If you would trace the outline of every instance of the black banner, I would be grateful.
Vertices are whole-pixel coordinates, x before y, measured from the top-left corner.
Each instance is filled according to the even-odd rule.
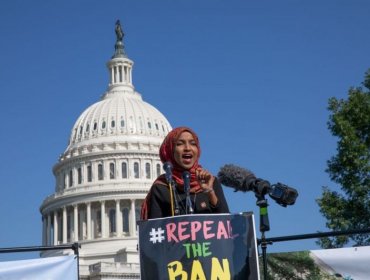
[[[142,221],[138,221],[141,275],[141,280],[165,279],[172,280],[222,280],[226,279],[241,280],[254,280],[259,279],[259,273],[253,214],[249,213],[236,214],[188,215]]]

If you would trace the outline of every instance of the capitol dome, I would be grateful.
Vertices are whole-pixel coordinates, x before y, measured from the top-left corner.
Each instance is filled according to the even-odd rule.
[[[79,148],[96,144],[115,142],[118,138],[121,142],[134,141],[140,139],[151,142],[161,140],[165,137],[169,130],[169,124],[165,117],[154,107],[143,101],[140,95],[136,92],[124,92],[116,91],[117,92],[108,91],[100,101],[94,104],[85,110],[78,119],[73,127],[66,153]]]
[[[159,148],[164,138],[172,128],[168,121],[160,111],[144,101],[139,93],[135,91],[132,81],[132,72],[133,62],[126,55],[123,43],[123,33],[118,20],[116,26],[116,41],[114,54],[107,64],[109,75],[108,88],[99,101],[87,108],[78,118],[72,128],[67,148],[60,156],[53,168],[55,179],[55,192],[44,199],[40,209],[42,215],[43,229],[42,242],[46,246],[76,243],[81,245],[79,256],[80,279],[140,279],[140,274],[136,222],[139,218],[141,205],[154,179],[162,173],[162,164],[159,157]],[[42,257],[69,254],[68,249],[57,251],[44,251]]]
[[[143,100],[140,94],[134,90],[132,83],[132,70],[133,62],[125,56],[123,49],[123,44],[119,40],[116,44],[116,51],[113,57],[107,64],[110,75],[110,81],[107,92],[103,96],[100,101],[87,108],[80,116],[73,126],[68,146],[65,152],[61,157],[61,160],[72,157],[76,154],[80,154],[86,152],[91,152],[94,147],[98,149],[108,143],[117,145],[130,142],[160,144],[171,128],[170,124],[160,111],[151,105]]]

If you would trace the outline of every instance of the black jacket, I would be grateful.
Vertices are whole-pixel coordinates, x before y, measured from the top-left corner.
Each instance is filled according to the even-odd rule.
[[[221,186],[216,177],[215,179],[213,188],[218,199],[217,205],[214,206],[210,204],[207,193],[200,192],[195,194],[193,193],[190,194],[192,205],[194,209],[194,214],[226,213],[229,213],[229,209]],[[167,217],[172,216],[171,205],[171,200],[170,196],[169,187],[164,185],[158,184],[154,184],[151,188],[151,193],[149,203],[148,219]],[[186,198],[186,194],[176,188],[174,195],[176,199],[180,215],[186,214],[185,212]]]

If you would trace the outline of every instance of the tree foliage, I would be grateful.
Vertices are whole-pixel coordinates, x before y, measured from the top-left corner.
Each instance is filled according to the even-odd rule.
[[[322,197],[316,200],[320,207],[320,211],[327,220],[326,225],[330,230],[349,230],[370,228],[370,133],[370,68],[365,75],[365,79],[363,83],[365,89],[358,87],[349,89],[347,100],[332,98],[329,99],[328,109],[331,113],[328,123],[328,127],[334,136],[338,137],[337,148],[337,154],[328,160],[326,172],[330,175],[331,180],[340,185],[342,192],[331,191],[327,186],[323,188]],[[343,236],[332,238],[323,238],[318,243],[324,248],[334,248],[341,247],[348,242],[353,241],[355,246],[370,245],[370,235],[361,234],[363,235]]]
[[[267,279],[282,280],[335,280],[339,278],[331,275],[317,265],[314,260],[310,255],[310,251],[300,251],[298,252],[280,253],[276,253],[268,254],[267,261]],[[260,274],[263,275],[264,274],[263,267],[263,259],[260,259]]]

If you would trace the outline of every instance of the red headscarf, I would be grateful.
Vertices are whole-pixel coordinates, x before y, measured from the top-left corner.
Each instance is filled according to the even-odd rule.
[[[160,149],[159,153],[162,163],[170,162],[173,166],[172,174],[177,186],[182,191],[184,183],[182,178],[182,174],[185,170],[176,161],[174,157],[175,145],[181,134],[185,131],[191,133],[195,141],[195,143],[198,149],[198,156],[193,166],[188,170],[191,176],[190,179],[190,192],[195,193],[200,192],[201,188],[199,183],[196,178],[196,172],[197,168],[201,168],[201,166],[198,162],[201,152],[198,137],[193,130],[187,127],[178,127],[169,132],[162,143]],[[145,220],[148,219],[148,212],[150,197],[150,191],[147,196],[142,205],[141,212],[141,219]],[[160,184],[167,185],[164,173],[155,180],[154,184]]]

